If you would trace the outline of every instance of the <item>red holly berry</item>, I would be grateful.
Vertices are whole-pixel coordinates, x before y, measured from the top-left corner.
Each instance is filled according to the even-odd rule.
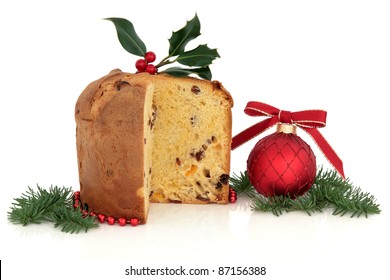
[[[156,74],[157,70],[157,68],[152,64],[148,64],[146,67],[145,72],[146,72],[150,74]]]
[[[136,68],[139,72],[144,72],[147,66],[147,61],[143,59],[138,59],[140,60],[137,60],[135,64]]]
[[[146,52],[144,57],[147,62],[150,63],[154,62],[156,60],[156,56],[154,52],[148,51],[150,52]]]

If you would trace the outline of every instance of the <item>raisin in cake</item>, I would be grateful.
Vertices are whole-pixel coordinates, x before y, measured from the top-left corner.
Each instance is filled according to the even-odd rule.
[[[92,211],[117,218],[138,218],[141,223],[145,223],[150,202],[199,203],[227,203],[229,190],[228,182],[230,169],[231,117],[232,98],[219,82],[212,82],[191,78],[177,78],[164,74],[150,75],[146,73],[130,74],[115,70],[108,75],[90,84],[83,92],[77,101],[75,115],[77,127],[76,131],[81,200]]]

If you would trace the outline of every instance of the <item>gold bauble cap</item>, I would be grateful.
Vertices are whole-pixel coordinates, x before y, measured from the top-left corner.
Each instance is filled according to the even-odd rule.
[[[292,124],[278,123],[277,126],[277,132],[290,133],[295,135],[297,134],[296,131],[296,126]]]

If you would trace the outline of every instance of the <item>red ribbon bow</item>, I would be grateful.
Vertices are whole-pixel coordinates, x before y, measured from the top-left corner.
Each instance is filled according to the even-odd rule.
[[[345,178],[343,168],[343,163],[332,148],[316,128],[326,127],[326,118],[327,112],[322,110],[309,110],[293,112],[288,111],[284,111],[264,103],[253,101],[247,103],[247,105],[244,111],[248,116],[262,116],[271,117],[252,126],[233,137],[231,148],[233,150],[263,132],[267,129],[278,123],[283,123],[295,125],[307,132],[314,140],[323,153],[343,178]]]

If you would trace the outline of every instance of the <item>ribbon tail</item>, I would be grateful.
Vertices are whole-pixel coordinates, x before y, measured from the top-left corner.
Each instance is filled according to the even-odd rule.
[[[333,149],[330,145],[322,135],[316,128],[312,128],[300,127],[304,130],[313,138],[325,156],[333,166],[340,175],[345,179],[342,160],[341,160]]]
[[[266,119],[261,122],[257,123],[254,125],[241,132],[232,138],[231,150],[233,150],[252,139],[269,128],[276,124],[278,120],[276,116],[272,118]]]

